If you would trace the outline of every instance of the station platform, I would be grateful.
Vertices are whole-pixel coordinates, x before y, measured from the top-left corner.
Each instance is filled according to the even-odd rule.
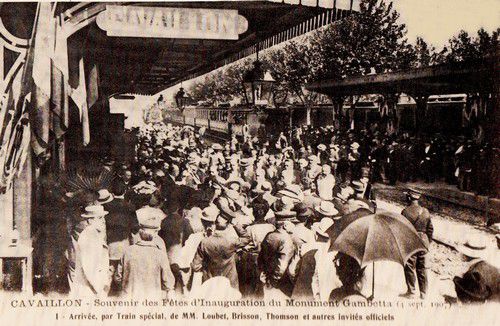
[[[477,226],[487,227],[495,223],[500,223],[500,199],[475,194],[471,192],[466,192],[459,190],[456,186],[447,184],[443,182],[426,183],[422,182],[404,183],[397,182],[396,185],[390,185],[377,183],[374,186],[377,198],[379,198],[399,203],[404,204],[406,199],[404,193],[408,189],[413,189],[419,192],[423,195],[421,200],[422,204],[433,212],[455,219],[470,223]]]

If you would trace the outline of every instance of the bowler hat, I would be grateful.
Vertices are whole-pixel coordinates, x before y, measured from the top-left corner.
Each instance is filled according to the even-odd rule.
[[[491,296],[492,292],[490,288],[486,284],[484,279],[480,273],[476,271],[468,272],[464,273],[463,277],[455,277],[453,280],[458,298],[462,301],[484,302]]]

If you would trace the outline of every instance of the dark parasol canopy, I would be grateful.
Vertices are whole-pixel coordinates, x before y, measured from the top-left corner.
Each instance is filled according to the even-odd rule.
[[[392,213],[387,211],[382,211],[374,214],[364,215],[356,212],[346,215],[336,222],[327,231],[330,236],[331,242],[330,250],[338,251],[346,254],[357,260],[361,267],[364,267],[371,262],[380,261],[394,261],[404,266],[407,260],[416,252],[428,250],[413,226],[406,218],[399,214]]]

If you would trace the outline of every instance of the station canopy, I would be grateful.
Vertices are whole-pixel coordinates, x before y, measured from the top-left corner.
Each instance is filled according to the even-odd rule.
[[[128,93],[151,95],[185,80],[203,74],[255,52],[256,44],[262,49],[294,37],[348,15],[359,6],[359,0],[295,0],[273,1],[236,1],[206,1],[111,3],[59,3],[56,12],[62,15],[65,24],[73,29],[68,42],[71,63],[71,53],[81,51],[98,65],[100,90],[105,94]],[[79,66],[74,61],[72,66]]]

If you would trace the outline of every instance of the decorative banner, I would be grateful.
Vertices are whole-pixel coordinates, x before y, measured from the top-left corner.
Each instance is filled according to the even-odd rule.
[[[106,31],[108,36],[133,37],[174,38],[195,39],[214,39],[237,40],[239,35],[245,32],[248,27],[248,22],[246,18],[238,14],[237,10],[183,8],[107,5],[106,10],[98,14],[96,21],[98,26],[102,29]]]

